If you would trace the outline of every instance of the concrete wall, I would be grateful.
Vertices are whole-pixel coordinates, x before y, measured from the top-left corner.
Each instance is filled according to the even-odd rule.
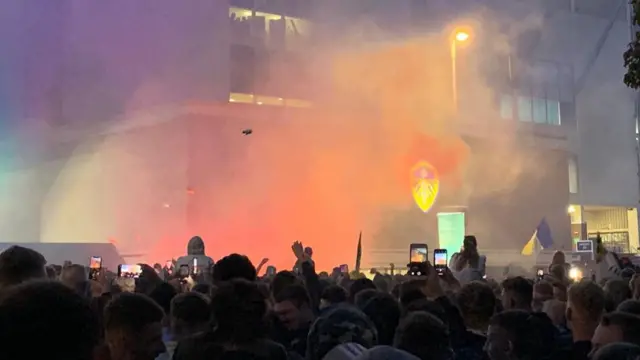
[[[635,149],[635,124],[632,93],[622,82],[624,72],[622,55],[628,43],[629,33],[627,23],[620,21],[615,23],[602,49],[592,67],[588,69],[589,58],[594,54],[597,41],[604,31],[608,23],[607,19],[560,11],[552,14],[551,18],[545,22],[542,39],[535,51],[535,56],[573,65],[577,78],[586,73],[584,87],[578,90],[576,97],[576,117],[579,124],[577,139],[573,141],[574,152],[578,153],[578,171],[580,175],[580,194],[571,200],[594,206],[596,205],[636,207],[640,196],[638,188],[638,167]]]

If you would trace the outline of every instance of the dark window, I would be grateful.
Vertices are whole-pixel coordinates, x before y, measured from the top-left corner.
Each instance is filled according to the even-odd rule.
[[[254,93],[254,85],[256,70],[256,56],[255,49],[250,46],[233,44],[230,51],[230,91],[240,93]]]

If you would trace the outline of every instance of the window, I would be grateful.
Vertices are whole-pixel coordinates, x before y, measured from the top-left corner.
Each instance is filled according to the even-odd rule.
[[[547,116],[547,122],[552,125],[560,125],[561,123],[560,112],[560,102],[558,101],[551,100],[547,100],[546,104]]]
[[[503,95],[500,100],[500,114],[503,119],[513,119],[513,97],[509,95]]]
[[[532,106],[533,122],[541,124],[547,124],[547,105],[545,99],[533,98],[532,101]]]
[[[520,96],[518,98],[518,119],[521,121],[527,122],[531,122],[532,120],[532,99],[528,97],[524,97]]]
[[[569,189],[570,193],[574,194],[578,193],[578,175],[579,177],[577,162],[575,157],[570,157],[568,160],[568,169]]]

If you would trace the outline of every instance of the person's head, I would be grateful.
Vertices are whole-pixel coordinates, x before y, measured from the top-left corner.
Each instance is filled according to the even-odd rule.
[[[162,322],[164,315],[162,308],[146,295],[135,293],[121,293],[113,298],[106,306],[104,312],[104,318],[105,342],[109,349],[112,358],[117,359],[153,360],[166,350],[162,338]]]
[[[213,267],[213,280],[217,283],[227,281],[234,279],[244,279],[250,281],[255,281],[257,277],[256,269],[247,256],[236,254],[231,254],[219,260]]]
[[[189,241],[187,245],[187,251],[188,255],[204,255],[205,253],[205,246],[204,242],[200,236],[193,236]]]
[[[194,292],[196,292],[206,296],[211,296],[212,291],[212,287],[210,284],[204,283],[199,283],[195,285],[194,285],[192,289],[190,289]]]
[[[381,345],[392,345],[395,332],[400,319],[400,308],[398,302],[388,293],[377,292],[376,294],[365,303],[361,309],[365,315],[367,315],[374,324],[378,333],[378,343]]]
[[[631,343],[636,345],[640,345],[640,316],[619,312],[613,312],[608,314],[603,315],[601,322],[597,327],[592,338],[592,353],[594,353],[600,348],[608,344],[622,342]]]
[[[533,288],[532,309],[535,311],[541,311],[544,303],[549,300],[553,299],[553,286],[548,282],[543,281],[535,284]]]
[[[403,308],[414,301],[426,298],[426,296],[423,290],[424,286],[424,282],[420,280],[412,280],[401,283],[399,287],[399,298],[401,305]]]
[[[492,288],[486,284],[478,281],[474,281],[463,285],[459,291],[457,297],[457,302],[462,316],[466,325],[470,328],[475,330],[486,331],[489,322],[495,311],[497,300]]]
[[[451,359],[453,354],[450,345],[450,340],[448,330],[445,324],[433,315],[426,312],[418,311],[409,314],[401,320],[395,333],[393,346],[397,348],[403,350],[416,356],[421,359]]]
[[[71,289],[58,282],[39,280],[21,284],[5,290],[0,301],[0,338],[1,358],[9,360],[18,359],[67,359],[88,360],[92,359],[94,348],[98,345],[99,337],[99,327],[98,320],[87,299],[82,297]]]
[[[592,356],[592,360],[638,360],[640,357],[640,346],[632,344],[624,343],[616,343],[607,345],[601,348]]]
[[[313,324],[308,334],[307,341],[306,360],[321,360],[328,353],[337,346],[348,343],[354,343],[368,349],[378,344],[377,332],[375,326],[367,316],[352,305],[345,305],[329,309],[318,318]]]
[[[640,315],[640,300],[628,299],[619,304],[616,310],[617,311],[628,313],[636,315]]]
[[[593,327],[598,324],[604,311],[605,303],[604,290],[594,282],[584,279],[570,286],[568,293],[568,297],[566,319],[570,328],[577,324],[573,323],[579,321],[581,325]]]
[[[177,295],[173,298],[170,305],[170,318],[171,328],[174,335],[179,338],[183,338],[189,336],[208,330],[211,325],[211,310],[209,300],[205,295],[195,292],[188,292]]]
[[[296,284],[302,284],[301,279],[294,272],[286,270],[278,271],[271,282],[270,292],[272,297],[274,297],[281,291],[285,288],[291,285]]]
[[[614,311],[622,302],[626,300],[631,298],[632,293],[627,281],[619,279],[609,279],[605,284],[603,289],[605,294],[605,311],[610,312]]]
[[[375,285],[371,279],[365,278],[360,278],[355,280],[354,280],[349,288],[349,299],[348,297],[349,302],[353,304],[355,300],[355,296],[361,291],[368,289],[376,289]]]
[[[341,286],[332,284],[327,286],[323,291],[320,298],[320,308],[323,309],[330,306],[338,304],[347,302],[347,293],[345,289]]]
[[[236,279],[221,284],[216,290],[211,300],[214,320],[217,326],[216,330],[217,336],[221,342],[239,344],[252,342],[264,337],[266,332],[266,326],[267,300],[264,295],[255,282],[251,282],[244,279]]]
[[[555,343],[558,333],[551,321],[544,313],[533,313],[522,310],[507,310],[493,316],[490,322],[485,345],[485,351],[491,360],[535,360],[548,358],[555,350]]]
[[[46,273],[45,269],[46,261],[44,257],[37,251],[27,248],[19,246],[12,246],[0,253],[0,287],[5,287],[15,285],[31,279],[42,279],[46,278]]]
[[[442,321],[446,325],[448,325],[448,320],[447,315],[443,307],[438,303],[432,300],[425,298],[421,298],[407,304],[401,308],[401,313],[403,318],[412,312],[421,311],[429,313],[435,316]]]
[[[368,301],[379,293],[380,292],[376,289],[366,289],[357,293],[354,299],[354,305],[360,309],[361,310],[362,310],[364,306]]]
[[[517,276],[518,277],[509,278],[503,281],[502,286],[502,305],[505,310],[513,310],[517,309],[530,311],[531,307],[533,295],[533,283],[523,277]]]
[[[167,317],[170,313],[172,299],[178,294],[174,287],[164,281],[152,289],[148,296],[157,303],[163,310]]]
[[[552,262],[551,263],[555,265],[560,265],[564,266],[566,262],[565,253],[561,251],[556,251],[553,256],[552,258]]]
[[[90,296],[90,287],[86,270],[84,266],[77,264],[72,264],[65,267],[62,271],[60,276],[60,280],[63,284],[76,291],[83,296]]]
[[[293,284],[283,289],[276,295],[273,310],[285,327],[291,330],[295,330],[306,327],[313,319],[313,313],[310,298],[306,289],[303,285]]]

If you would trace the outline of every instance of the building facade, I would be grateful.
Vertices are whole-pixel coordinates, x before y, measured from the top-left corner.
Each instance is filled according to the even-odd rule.
[[[93,2],[62,0],[44,10],[38,1],[8,0],[0,14],[10,14],[0,34],[22,34],[19,42],[9,35],[12,56],[4,57],[0,103],[10,109],[3,147],[17,159],[3,167],[5,182],[20,201],[3,201],[1,234],[13,241],[119,241],[125,252],[153,248],[158,254],[173,246],[156,245],[159,238],[182,236],[195,232],[213,236],[222,234],[207,224],[226,209],[208,205],[223,197],[214,185],[250,165],[250,148],[229,139],[241,128],[274,123],[262,138],[279,141],[275,129],[288,130],[291,122],[317,117],[317,105],[327,101],[325,86],[309,86],[331,77],[323,50],[360,43],[398,44],[419,34],[444,32],[463,8],[473,12],[475,2],[457,4],[414,1],[383,2],[303,1],[190,1],[189,7],[169,0]],[[508,247],[519,251],[543,217],[549,222],[558,248],[570,248],[571,223],[586,220],[588,232],[612,233],[611,238],[628,238],[628,248],[637,247],[636,209],[638,196],[637,160],[633,132],[633,102],[620,79],[623,71],[619,59],[627,39],[622,36],[628,28],[622,17],[613,24],[599,52],[595,46],[611,22],[591,8],[544,8],[552,5],[541,3],[503,10],[504,23],[514,23],[530,12],[544,14],[537,30],[512,42],[511,51],[484,51],[503,30],[478,24],[471,47],[460,49],[455,63],[458,81],[450,82],[449,40],[444,35],[441,50],[427,44],[433,56],[442,58],[443,68],[427,74],[442,77],[444,96],[428,98],[435,105],[448,100],[453,87],[457,88],[458,104],[449,114],[456,136],[466,144],[468,155],[457,186],[444,185],[438,204],[425,216],[413,203],[408,185],[397,192],[407,200],[366,230],[375,235],[372,249],[405,249],[409,242],[425,242],[438,247],[438,213],[466,212],[465,231],[477,234],[487,248]],[[81,227],[71,225],[68,213],[83,214]],[[251,252],[251,243],[238,241],[239,251]],[[270,229],[268,223],[256,224],[254,234]],[[273,236],[294,236],[271,229]],[[412,161],[425,160],[418,150]],[[141,211],[148,215],[132,221]],[[215,169],[202,165],[215,162]],[[48,21],[38,21],[46,12]],[[416,137],[430,134],[428,128]]]

